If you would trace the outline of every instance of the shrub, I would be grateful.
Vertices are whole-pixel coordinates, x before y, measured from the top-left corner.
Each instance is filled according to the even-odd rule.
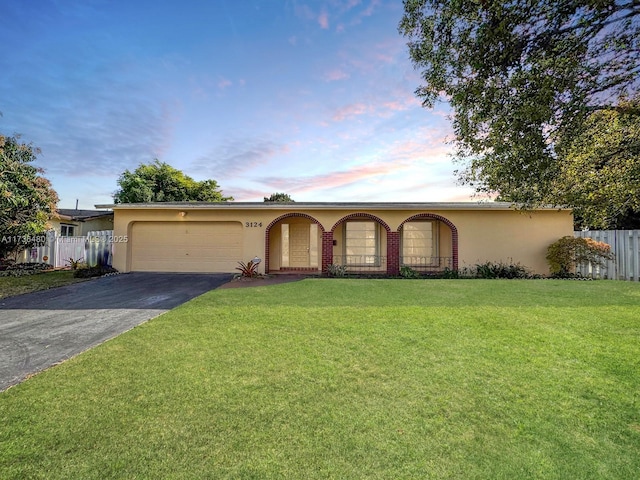
[[[449,267],[445,267],[445,268],[441,273],[437,275],[439,278],[446,279],[459,279],[460,277],[460,273],[458,270],[450,269]]]
[[[0,271],[4,271],[5,270],[10,266],[14,264],[15,264],[15,260],[7,258],[0,258]]]
[[[238,261],[239,266],[235,269],[240,271],[239,277],[252,278],[259,277],[258,268],[260,262],[255,262],[251,260],[245,264],[244,262]]]
[[[81,268],[86,268],[87,264],[83,262],[83,258],[75,259],[75,261],[72,257],[71,257],[64,262],[72,269],[70,270],[77,270]]]
[[[87,278],[98,277],[103,276],[108,274],[119,273],[116,269],[109,266],[96,266],[92,267],[88,267],[75,269],[73,274],[74,278]]]
[[[402,278],[413,279],[420,278],[421,276],[420,272],[419,272],[412,268],[408,266],[403,266],[401,267],[400,268],[400,275]]]
[[[326,269],[326,272],[329,276],[334,277],[342,277],[346,276],[347,271],[347,267],[344,265],[333,264],[329,264]]]
[[[12,263],[8,264],[4,270],[0,272],[0,276],[7,276],[16,277],[23,276],[32,275],[40,273],[44,271],[50,270],[53,268],[50,264],[38,262],[32,263]]]
[[[477,278],[488,279],[525,279],[533,277],[528,269],[518,263],[514,264],[509,264],[501,262],[496,263],[488,261],[482,264],[476,264],[473,270]]]
[[[573,276],[576,265],[581,264],[590,264],[596,266],[604,266],[606,261],[614,258],[609,245],[605,243],[588,238],[565,236],[550,245],[547,250],[546,258],[549,264],[552,275],[560,277],[568,277]]]

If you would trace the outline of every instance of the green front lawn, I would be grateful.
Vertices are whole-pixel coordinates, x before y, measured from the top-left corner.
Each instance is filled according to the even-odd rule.
[[[0,477],[10,479],[206,478],[467,479],[637,479],[640,468],[640,285],[626,282],[436,280],[358,280],[318,279],[266,287],[216,290],[202,296],[123,335],[0,394]]]
[[[2,298],[57,287],[79,282],[87,280],[82,278],[73,278],[73,271],[50,271],[52,272],[39,273],[32,275],[27,275],[19,277],[0,277],[0,298]]]

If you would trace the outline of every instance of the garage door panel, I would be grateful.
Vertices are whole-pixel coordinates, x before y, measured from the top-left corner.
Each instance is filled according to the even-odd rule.
[[[131,271],[210,272],[234,272],[238,261],[242,259],[242,225],[238,222],[136,222],[131,229]]]

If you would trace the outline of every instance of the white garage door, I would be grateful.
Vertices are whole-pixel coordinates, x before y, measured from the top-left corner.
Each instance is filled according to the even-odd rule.
[[[132,225],[131,236],[131,271],[182,272],[234,272],[238,261],[242,260],[242,225],[238,222],[137,222]]]

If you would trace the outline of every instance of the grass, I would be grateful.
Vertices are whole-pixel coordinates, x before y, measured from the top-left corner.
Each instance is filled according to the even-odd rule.
[[[640,285],[623,282],[436,280],[316,280],[272,286],[212,291],[125,334],[0,394],[0,477],[10,479],[207,478],[268,479],[273,478],[402,479],[637,479],[640,466]]]
[[[53,271],[51,272],[39,273],[32,275],[27,275],[19,277],[0,277],[0,298],[5,298],[11,296],[57,287],[79,282],[87,280],[80,278],[73,278],[73,271]]]

